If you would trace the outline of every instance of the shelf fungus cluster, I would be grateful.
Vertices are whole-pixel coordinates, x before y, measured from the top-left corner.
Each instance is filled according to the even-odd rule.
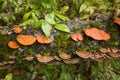
[[[104,58],[108,58],[113,57],[111,58],[116,58],[120,57],[120,53],[117,51],[120,51],[116,48],[100,48],[100,52],[92,53],[85,51],[76,51],[76,53],[75,54],[82,58],[86,59],[89,58],[93,60],[96,60]]]
[[[19,43],[20,44],[26,46],[32,45],[36,42],[40,43],[41,44],[48,44],[53,42],[54,41],[50,38],[44,35],[37,34],[37,36],[28,35],[20,34],[18,33],[21,33],[23,29],[22,28],[17,26],[18,27],[14,27],[13,30],[13,32],[18,34],[16,38],[17,42],[14,41],[10,41],[8,42],[8,46],[13,49],[16,49],[20,47]],[[87,36],[91,37],[96,40],[105,40],[105,41],[110,39],[110,35],[103,30],[98,29],[94,27],[92,28],[88,28],[84,30],[84,32]],[[82,41],[84,39],[82,34],[78,33],[72,33],[71,35],[70,33],[70,38],[75,41],[78,42],[78,41]]]
[[[33,61],[34,57],[35,58],[39,61],[37,62],[43,63],[47,63],[53,65],[60,65],[64,63],[67,64],[75,64],[80,63],[80,59],[81,60],[80,58],[83,58],[83,59],[96,61],[101,60],[107,58],[119,58],[120,56],[119,49],[115,48],[100,48],[98,52],[94,53],[93,53],[86,51],[76,51],[74,55],[76,55],[79,57],[74,57],[73,59],[72,55],[65,53],[64,52],[57,55],[42,55],[39,53],[36,54],[35,57],[33,55],[29,55],[25,57],[23,57],[23,60],[29,61]],[[8,57],[10,60],[11,61],[6,61],[0,62],[0,64],[1,68],[0,69],[7,69],[5,68],[9,67],[4,65],[11,65],[15,63],[15,60],[17,56],[13,55],[11,55]]]
[[[94,53],[93,53],[86,51],[76,51],[75,54],[70,55],[70,54],[64,52],[57,55],[51,55],[53,56],[49,55],[45,56],[47,55],[42,55],[39,53],[36,54],[34,58],[33,55],[29,55],[23,58],[23,60],[32,61],[35,57],[39,62],[43,63],[47,63],[56,61],[59,62],[63,62],[67,64],[74,64],[79,63],[80,59],[81,58],[86,59],[97,60],[105,58],[113,57],[114,58],[120,57],[120,53],[119,53],[120,51],[116,48],[100,48],[98,52]],[[53,39],[44,35],[38,34],[36,36],[30,35],[26,35],[21,33],[23,29],[19,27],[15,27],[14,29],[13,27],[13,32],[16,34],[17,33],[16,41],[12,41],[14,40],[8,42],[8,46],[13,49],[18,49],[21,45],[25,46],[29,46],[32,45],[37,42],[39,46],[39,44],[45,45],[43,44],[49,44],[53,42]],[[91,28],[88,28],[84,29],[85,36],[93,38],[95,40],[102,40],[106,41],[110,39],[111,38],[110,34],[109,34],[103,30],[99,29],[95,27]],[[81,41],[85,39],[81,33],[71,33],[70,35],[70,39],[71,39],[76,42]],[[13,59],[14,58],[15,60],[16,56],[10,56],[9,58]],[[119,19],[116,19],[114,22],[118,24],[120,24],[116,22],[119,22]],[[72,55],[77,55],[77,57],[73,58]],[[8,65],[8,63],[11,64],[15,62],[7,62]],[[6,63],[0,63],[0,65],[4,64]]]
[[[21,33],[23,29],[19,27],[15,27],[14,29],[13,27],[13,32],[18,34],[18,36],[17,34],[16,41],[10,41],[8,42],[8,46],[12,49],[18,49],[20,46],[21,45],[27,46],[32,45],[37,41],[39,43],[44,44],[48,44],[52,42],[52,39],[45,36],[46,35],[42,35],[38,34],[35,38],[35,36],[29,35],[20,34],[18,33]]]

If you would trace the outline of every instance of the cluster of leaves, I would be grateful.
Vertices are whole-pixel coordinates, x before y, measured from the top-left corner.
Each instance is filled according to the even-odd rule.
[[[97,12],[101,13],[106,13],[111,10],[110,9],[114,10],[111,8],[118,9],[118,6],[115,5],[118,3],[118,0],[112,0],[114,1],[106,0],[72,0],[70,1],[66,0],[62,1],[64,0],[30,0],[0,0],[0,9],[1,7],[0,14],[0,21],[6,25],[11,26],[9,25],[19,24],[21,26],[31,25],[35,28],[40,27],[40,25],[43,32],[44,32],[46,36],[50,36],[51,29],[54,28],[51,26],[55,26],[55,29],[66,32],[70,32],[69,28],[64,24],[59,24],[59,22],[64,21],[68,21],[69,19],[77,16],[81,18],[81,19],[85,19],[90,17],[93,13]],[[113,6],[111,5],[114,4]],[[67,17],[66,15],[67,13]],[[62,4],[59,4],[60,3]]]

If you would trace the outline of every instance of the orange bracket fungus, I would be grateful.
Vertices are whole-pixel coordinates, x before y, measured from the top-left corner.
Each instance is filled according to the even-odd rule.
[[[22,32],[23,29],[19,27],[14,27],[13,30],[14,33],[18,33]]]
[[[47,37],[44,35],[37,35],[36,37],[38,42],[43,44],[47,44],[52,42],[52,39]]]
[[[76,54],[80,57],[84,58],[88,58],[92,55],[91,54],[90,52],[82,51],[78,51],[80,52],[76,51]]]
[[[54,60],[54,56],[41,56],[40,54],[36,54],[37,59],[39,62],[46,63],[50,62],[50,61]]]
[[[60,55],[59,53],[60,58],[65,59],[70,59],[71,57],[72,56],[65,53],[61,53]]]
[[[28,35],[18,35],[17,38],[16,38],[19,43],[26,46],[29,45],[31,45],[35,43],[36,39],[34,36]]]
[[[13,49],[16,49],[20,47],[17,43],[18,42],[13,41],[9,41],[8,44],[9,47]]]
[[[78,33],[75,33],[70,35],[71,39],[72,39],[77,42],[77,41],[82,40],[83,40],[83,36],[82,35]]]
[[[115,18],[114,21],[114,23],[118,23],[116,24],[120,25],[120,18]]]
[[[84,31],[87,36],[91,37],[96,40],[109,40],[110,39],[110,35],[104,31],[102,30],[100,30],[94,27],[95,28],[85,29]]]

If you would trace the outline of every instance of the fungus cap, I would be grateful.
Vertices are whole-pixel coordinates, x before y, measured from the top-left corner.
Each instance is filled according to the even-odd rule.
[[[87,36],[91,37],[96,40],[109,40],[110,39],[110,35],[104,31],[102,30],[96,29],[98,28],[92,27],[94,28],[85,29],[84,31]]]
[[[22,32],[23,29],[19,27],[14,27],[13,30],[14,33],[18,33]]]
[[[111,50],[113,53],[117,53],[119,50],[116,48],[111,48]]]
[[[88,58],[92,55],[91,54],[90,52],[82,51],[78,51],[80,52],[76,51],[76,54],[80,57],[84,58]]]
[[[29,55],[24,58],[23,59],[23,60],[32,61],[34,57],[31,55]]]
[[[99,51],[104,53],[111,52],[110,48],[100,48]]]
[[[83,40],[83,38],[82,34],[78,33],[74,33],[70,35],[71,39],[72,39],[77,42],[77,41],[82,40]]]
[[[37,57],[37,59],[39,62],[46,63],[51,61],[55,59],[54,58],[53,56],[40,56],[42,57]]]
[[[118,23],[116,24],[120,25],[120,18],[115,18],[114,21],[114,23]]]
[[[70,59],[71,57],[71,55],[65,53],[61,53],[60,55],[59,53],[59,57],[63,59]]]
[[[10,55],[9,58],[11,59],[15,59],[17,57],[14,55]]]
[[[17,39],[17,40],[21,45],[25,45],[26,46],[31,45],[35,43],[36,39],[34,36],[28,35],[18,35],[16,39]]]
[[[116,58],[120,57],[120,53],[114,53],[110,52],[112,53],[107,53],[107,55],[112,56],[110,57]]]
[[[54,56],[55,60],[61,61],[62,59],[58,56],[56,55]]]
[[[8,46],[12,49],[16,49],[20,47],[17,43],[18,42],[13,41],[9,41],[8,44]]]
[[[104,31],[102,30],[100,30],[100,33],[102,37],[102,40],[109,40],[110,39],[110,35]]]
[[[70,64],[74,64],[79,63],[80,59],[78,58],[74,58],[72,59],[68,59],[62,60],[65,62],[63,63]]]
[[[36,36],[38,43],[45,44],[51,43],[53,40],[52,39],[47,37],[44,35],[38,35]]]

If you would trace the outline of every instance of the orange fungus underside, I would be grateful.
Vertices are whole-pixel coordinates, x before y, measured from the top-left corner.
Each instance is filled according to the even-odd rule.
[[[9,41],[8,44],[9,47],[13,49],[15,49],[19,48],[19,45],[14,41]]]
[[[18,35],[17,38],[16,38],[19,43],[26,46],[29,45],[31,45],[35,43],[36,39],[34,36],[28,35]]]
[[[52,42],[52,39],[47,37],[44,35],[37,35],[36,37],[38,42],[43,44],[47,44]]]

